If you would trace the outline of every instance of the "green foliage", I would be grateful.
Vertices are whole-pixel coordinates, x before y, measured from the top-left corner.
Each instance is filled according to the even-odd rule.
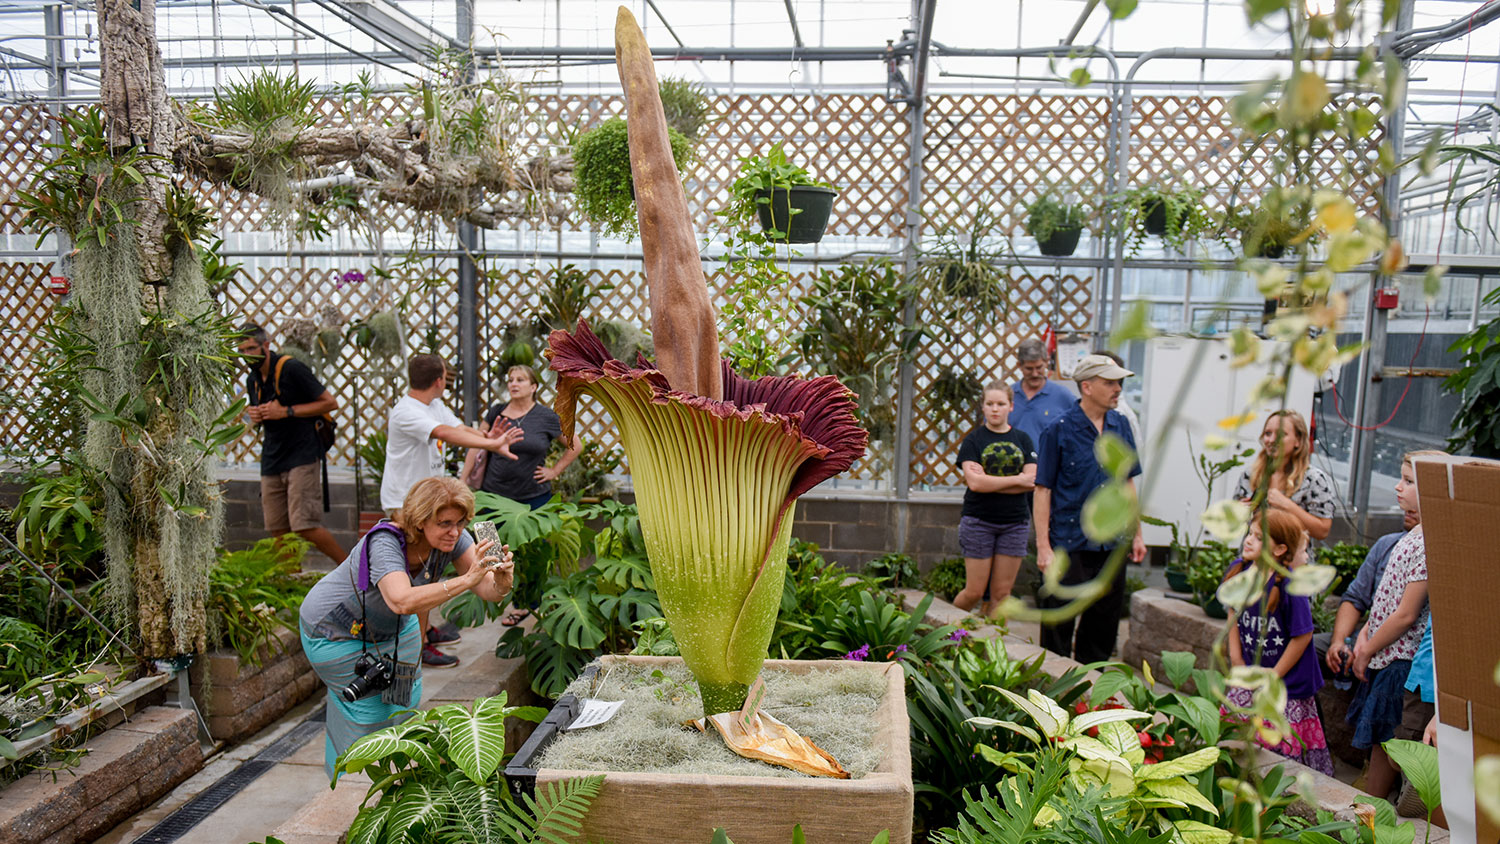
[[[1207,239],[1223,241],[1220,225],[1206,212],[1202,202],[1204,191],[1196,188],[1186,188],[1173,191],[1154,186],[1135,186],[1113,197],[1110,201],[1118,220],[1118,234],[1125,239],[1127,254],[1131,257],[1137,257],[1148,235],[1146,228],[1148,217],[1164,208],[1166,228],[1159,236],[1163,242],[1178,252],[1185,252],[1189,243]]]
[[[116,148],[108,140],[103,110],[95,104],[85,108],[68,111],[59,119],[60,142],[42,145],[51,154],[27,190],[16,190],[16,204],[23,210],[22,226],[38,233],[37,247],[53,232],[67,235],[80,250],[119,236],[137,221],[131,216],[137,198],[134,189],[146,182],[151,157],[139,146]]]
[[[742,227],[750,228],[757,215],[757,205],[769,203],[773,191],[802,186],[834,187],[827,183],[814,179],[806,169],[799,165],[791,163],[782,144],[777,141],[765,154],[741,158],[739,162],[739,175],[730,185],[731,204],[728,210],[730,219],[741,223]]]
[[[769,235],[756,228],[727,231],[724,242],[724,272],[730,280],[719,308],[719,322],[727,343],[724,353],[736,370],[747,377],[757,377],[786,371],[791,361],[790,356],[782,352],[785,321],[778,303],[791,280],[776,243]],[[785,245],[784,261],[786,265],[798,252]]]
[[[46,463],[29,475],[11,518],[15,526],[14,538],[18,546],[32,559],[51,563],[61,568],[67,577],[85,573],[91,579],[99,574],[96,567],[102,553],[99,509],[102,503],[102,496],[97,477],[75,462],[59,461],[53,474]]]
[[[1500,316],[1477,326],[1474,330],[1460,337],[1448,348],[1448,352],[1460,354],[1461,367],[1443,382],[1444,389],[1460,397],[1460,409],[1454,420],[1454,432],[1447,446],[1455,453],[1467,448],[1475,456],[1500,459]],[[1484,296],[1483,304],[1491,306],[1500,305],[1500,287]]]
[[[387,455],[388,435],[385,430],[376,430],[356,450],[357,457],[363,464],[369,475],[369,482],[377,488],[380,486]]]
[[[372,843],[418,841],[487,844],[561,844],[578,836],[583,818],[602,784],[603,776],[574,779],[541,787],[536,797],[511,798],[499,769],[505,754],[505,722],[508,717],[540,722],[546,711],[535,707],[508,707],[504,693],[496,697],[476,699],[471,707],[454,704],[414,713],[408,721],[358,739],[335,763],[338,774],[368,771],[374,781],[364,802],[379,793],[376,803],[363,806],[349,829],[348,841]]]
[[[505,658],[526,657],[533,690],[550,699],[558,696],[590,660],[602,653],[628,653],[635,647],[641,624],[662,615],[635,506],[607,500],[591,506],[566,503],[556,499],[536,510],[501,497],[481,492],[476,494],[476,519],[495,522],[501,543],[510,545],[516,560],[517,591],[512,596],[513,607],[533,605],[538,624],[530,633],[517,626],[507,631],[496,646],[496,654]],[[461,595],[444,606],[444,616],[462,626],[475,625],[499,612],[501,607]],[[597,532],[585,525],[596,520],[605,522]],[[593,557],[591,566],[579,568],[581,559]]]
[[[1345,587],[1353,581],[1369,552],[1369,547],[1354,543],[1346,543],[1341,541],[1331,546],[1320,546],[1315,552],[1315,562],[1321,565],[1332,565],[1337,573],[1332,590],[1334,594],[1342,594]]]
[[[1412,783],[1428,810],[1428,817],[1441,803],[1441,793],[1437,749],[1433,746],[1416,741],[1391,739],[1381,745],[1405,777]]]
[[[1049,192],[1043,192],[1027,206],[1026,232],[1040,242],[1047,240],[1057,231],[1062,230],[1081,229],[1085,222],[1085,209],[1080,205],[1068,203],[1055,197]]]
[[[545,338],[554,330],[574,331],[580,319],[584,317],[595,299],[602,293],[614,289],[614,284],[596,284],[586,272],[571,263],[565,265],[537,268],[531,275],[539,296],[533,319],[533,328],[537,336]]]
[[[912,758],[919,826],[931,829],[953,823],[963,808],[962,796],[985,784],[993,785],[1004,774],[976,752],[980,744],[1001,752],[1021,751],[1028,747],[1018,735],[1004,731],[981,731],[971,719],[1015,720],[1020,714],[1012,702],[995,690],[1001,688],[1021,691],[1038,687],[1054,699],[1070,703],[1087,690],[1083,669],[1075,669],[1054,681],[1041,669],[1044,653],[1026,661],[1010,658],[1001,639],[976,641],[970,636],[956,649],[946,652],[953,659],[935,661],[918,674],[908,676],[907,708],[912,728]]]
[[[1212,596],[1222,582],[1229,565],[1237,556],[1236,550],[1225,543],[1215,540],[1209,540],[1202,547],[1191,549],[1187,570],[1189,585],[1197,596]]]
[[[223,553],[209,574],[208,623],[210,647],[228,647],[234,649],[246,664],[259,665],[262,646],[275,646],[278,629],[297,630],[297,611],[316,578],[301,576],[301,565],[312,545],[294,533],[277,538],[264,538],[248,549]]]
[[[983,384],[971,369],[962,369],[955,366],[946,366],[932,379],[923,395],[928,414],[943,425],[954,428],[954,436],[961,436],[965,423],[973,420],[983,397]]]
[[[1224,214],[1223,226],[1227,232],[1237,232],[1244,257],[1256,257],[1279,258],[1287,248],[1294,247],[1293,240],[1307,228],[1307,210],[1305,204],[1297,209],[1281,209],[1267,197],[1267,201],[1251,209],[1231,209]],[[1315,242],[1315,238],[1309,237],[1301,242],[1310,245]]]
[[[922,620],[935,597],[930,594],[909,614],[899,609],[895,597],[878,597],[870,592],[861,592],[857,602],[824,603],[821,613],[811,619],[814,637],[822,639],[821,646],[828,655],[861,654],[858,658],[885,661],[900,661],[909,665],[919,665],[931,659],[941,650],[954,643],[950,636],[956,628],[950,625],[931,627]]]
[[[963,557],[949,557],[939,562],[928,574],[924,583],[925,590],[944,599],[949,601],[966,586],[966,567]]]
[[[916,586],[920,580],[920,573],[915,562],[909,555],[899,552],[888,552],[865,565],[862,573],[884,589],[898,589]]]
[[[715,828],[710,844],[734,844],[728,837],[726,830],[722,828]],[[800,824],[795,824],[793,830],[791,844],[807,844],[805,835]],[[887,844],[890,836],[889,830],[883,830],[872,839],[871,844]]]
[[[573,147],[575,184],[574,195],[577,208],[588,220],[599,226],[603,233],[610,236],[633,237],[638,231],[626,123],[623,118],[611,118],[599,126],[580,135]],[[693,142],[676,130],[668,127],[668,135],[674,161],[680,173],[690,164],[693,154]]]
[[[607,477],[619,469],[624,457],[623,449],[616,447],[606,448],[596,442],[586,442],[578,455],[553,482],[554,493],[564,500],[579,504],[586,497],[612,497],[615,493],[615,486]],[[565,450],[560,441],[554,441],[553,458],[558,453]]]
[[[913,359],[923,335],[920,329],[904,327],[905,307],[916,291],[889,260],[879,259],[862,264],[844,264],[834,271],[820,271],[808,294],[799,300],[809,313],[808,325],[795,342],[804,360],[820,374],[834,375],[858,395],[858,415],[873,439],[889,439],[894,428],[896,382],[901,363]]]
[[[977,201],[967,219],[938,225],[930,243],[924,243],[920,256],[921,266],[918,274],[925,303],[936,316],[936,321],[952,336],[961,325],[967,328],[985,327],[1010,316],[1012,284],[1010,272],[1000,261],[1010,253],[1009,241],[1001,237],[998,214]]]
[[[658,88],[667,124],[694,143],[700,140],[700,132],[707,123],[710,109],[703,86],[688,80],[668,77],[660,80]]]
[[[248,74],[219,88],[215,93],[210,118],[223,128],[242,128],[254,131],[271,131],[283,125],[302,127],[311,125],[318,115],[313,107],[316,87],[312,81],[301,82],[294,76],[280,76],[273,70],[267,69]]]
[[[844,652],[825,654],[821,647],[822,639],[812,625],[827,605],[839,606],[857,601],[858,595],[871,587],[868,582],[853,575],[841,566],[824,559],[815,544],[793,538],[789,544],[787,573],[778,615],[768,650],[770,656],[785,659],[799,659],[827,655],[842,656]]]

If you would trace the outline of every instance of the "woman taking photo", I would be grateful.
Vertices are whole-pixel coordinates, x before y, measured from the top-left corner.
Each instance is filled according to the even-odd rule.
[[[1336,499],[1332,482],[1326,473],[1310,464],[1311,444],[1307,423],[1299,411],[1281,410],[1272,413],[1267,419],[1260,437],[1261,448],[1250,468],[1242,473],[1234,493],[1235,498],[1255,506],[1263,488],[1266,506],[1293,516],[1314,540],[1326,539],[1331,529]]]
[[[312,666],[329,690],[324,768],[332,780],[335,761],[358,738],[401,721],[400,712],[418,707],[421,699],[420,632],[416,614],[438,607],[452,597],[471,591],[490,603],[504,600],[513,587],[513,568],[509,548],[492,548],[489,542],[476,545],[465,529],[474,512],[473,494],[462,482],[450,477],[428,477],[412,486],[394,523],[382,521],[359,542],[344,561],[311,589],[300,609],[301,644]],[[444,581],[441,574],[451,562],[458,574]]]

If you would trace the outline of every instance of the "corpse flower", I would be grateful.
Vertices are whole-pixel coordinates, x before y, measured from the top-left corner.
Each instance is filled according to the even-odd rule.
[[[834,378],[765,377],[753,380],[741,378],[726,362],[722,363],[723,401],[674,390],[665,374],[643,362],[633,368],[611,358],[600,340],[581,321],[575,334],[557,330],[549,338],[551,365],[560,377],[556,404],[565,437],[571,438],[578,392],[587,393],[600,401],[618,427],[629,461],[644,536],[662,607],[686,663],[698,681],[707,715],[739,708],[766,655],[785,581],[792,512],[796,498],[827,478],[845,470],[864,453],[867,436],[854,417],[853,394]]]
[[[631,12],[621,6],[616,27],[617,63],[626,98],[629,146],[657,361],[654,367],[641,357],[633,366],[614,359],[582,320],[574,333],[553,331],[547,354],[560,378],[556,405],[566,439],[572,441],[578,393],[590,394],[606,408],[619,430],[629,461],[644,535],[661,604],[685,662],[699,683],[706,716],[740,709],[766,655],[785,579],[786,555],[795,500],[823,480],[845,470],[864,453],[867,435],[854,417],[854,394],[833,378],[772,377],[743,379],[720,357],[717,329],[686,201],[670,148],[650,50]]]

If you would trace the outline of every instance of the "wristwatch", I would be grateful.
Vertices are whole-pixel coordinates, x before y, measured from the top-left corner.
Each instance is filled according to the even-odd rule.
[[[295,411],[295,405],[286,405],[286,418],[293,418],[296,416]]]

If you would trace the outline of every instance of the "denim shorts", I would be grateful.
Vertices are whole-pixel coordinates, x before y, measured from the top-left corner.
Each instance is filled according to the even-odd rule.
[[[997,555],[1021,557],[1026,556],[1030,527],[1029,522],[1024,521],[1005,524],[994,524],[972,516],[962,516],[959,525],[958,535],[961,552],[967,559],[988,559]]]

